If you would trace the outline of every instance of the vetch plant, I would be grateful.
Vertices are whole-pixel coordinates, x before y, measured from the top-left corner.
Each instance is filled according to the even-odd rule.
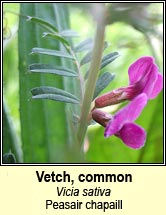
[[[43,33],[43,38],[48,37],[59,41],[63,47],[63,51],[43,48],[33,48],[31,52],[33,54],[39,54],[53,56],[59,56],[59,57],[71,60],[76,65],[74,70],[68,68],[46,64],[33,64],[28,67],[30,72],[49,73],[62,76],[66,76],[69,78],[77,78],[80,82],[80,94],[79,98],[75,95],[62,89],[48,86],[43,86],[37,87],[31,90],[33,99],[48,99],[68,103],[77,104],[81,106],[80,114],[72,112],[72,119],[76,115],[78,120],[72,125],[76,133],[75,137],[76,151],[82,151],[85,136],[88,125],[89,115],[92,100],[113,80],[113,75],[108,73],[103,73],[98,80],[98,71],[118,57],[118,52],[111,53],[106,56],[102,57],[104,42],[104,37],[105,25],[103,16],[104,12],[104,7],[96,8],[101,12],[102,16],[98,18],[97,23],[96,37],[94,42],[90,39],[85,40],[75,47],[72,47],[67,39],[69,37],[74,37],[78,34],[72,30],[68,30],[59,31],[59,29],[44,21],[35,17],[29,17],[27,19],[35,22],[45,28],[48,31]],[[123,142],[128,146],[135,149],[140,148],[144,145],[146,137],[146,133],[144,129],[132,122],[140,115],[140,113],[146,104],[148,99],[154,99],[162,89],[162,76],[159,72],[157,66],[154,62],[154,57],[146,56],[138,59],[128,68],[129,80],[129,86],[114,90],[95,99],[95,105],[92,110],[92,118],[97,121],[105,127],[104,137],[112,136],[113,134],[122,139]],[[109,116],[97,110],[93,110],[96,108],[101,108],[106,106],[116,104],[124,101],[129,99],[131,103],[121,110],[108,120]],[[81,66],[89,62],[91,61],[91,66],[84,79],[81,73]],[[86,50],[90,50],[83,58],[80,63],[76,53]],[[85,80],[87,79],[86,88],[85,86]]]
[[[143,162],[150,157],[148,152],[156,146],[160,150],[151,150],[153,157],[151,161],[161,162],[162,157],[161,153],[162,149],[161,143],[162,133],[162,94],[148,104],[143,114],[147,114],[146,120],[139,118],[135,125],[135,120],[140,114],[147,101],[156,97],[162,89],[162,77],[157,66],[161,64],[161,59],[153,46],[149,41],[143,40],[144,47],[137,49],[138,41],[142,40],[142,36],[153,36],[159,41],[156,28],[152,31],[136,31],[143,30],[134,24],[131,30],[134,34],[123,34],[123,29],[130,25],[129,21],[118,26],[111,25],[113,20],[119,22],[118,10],[114,10],[114,4],[92,3],[93,25],[89,24],[89,16],[85,17],[88,23],[81,23],[86,28],[90,25],[96,29],[93,36],[93,32],[89,38],[80,39],[80,27],[72,31],[70,25],[70,17],[75,26],[79,24],[79,15],[70,13],[72,5],[57,3],[21,3],[18,33],[19,77],[18,102],[16,106],[12,104],[16,96],[11,97],[12,92],[8,93],[10,102],[6,103],[14,107],[19,107],[18,116],[20,123],[20,129],[18,134],[12,132],[9,115],[5,108],[3,112],[5,141],[3,148],[4,162],[45,163],[71,163],[94,162]],[[135,53],[131,58],[136,59],[140,56],[144,56],[135,61],[129,68],[129,86],[117,88],[120,80],[125,80],[125,70],[127,62],[131,57],[131,53]],[[103,107],[119,103],[124,101],[129,101],[126,107],[115,111],[106,113],[99,109]],[[6,70],[4,84],[5,92],[8,92],[11,79]],[[105,127],[105,136],[110,138],[105,139],[101,127],[94,127],[94,120]],[[144,26],[144,30],[153,28],[152,23],[148,21]],[[106,24],[108,37],[112,38],[110,42],[111,47],[105,39]],[[119,54],[116,47],[126,54],[117,60]],[[5,71],[8,66],[8,58],[6,54],[3,62],[6,62]],[[108,86],[107,94],[102,95],[102,91]],[[140,150],[130,151],[129,147],[134,149],[144,147]],[[17,139],[13,133],[21,137],[17,141],[12,141]],[[121,139],[128,147],[124,147],[121,143]],[[17,69],[12,68],[13,72],[17,75]],[[136,8],[133,4],[130,11]],[[125,44],[131,44],[135,46],[126,46]],[[138,52],[132,52],[132,47]],[[128,6],[125,18],[129,18],[127,14]],[[153,57],[143,55],[148,55],[152,53]],[[114,79],[117,71],[116,82]],[[117,35],[118,30],[122,34]],[[119,137],[115,139],[112,135]],[[77,19],[73,19],[73,14]],[[9,53],[13,53],[12,48]],[[138,124],[142,125],[143,129]]]
[[[118,52],[112,52],[103,56],[103,51],[108,47],[108,43],[104,41],[105,25],[105,9],[103,4],[95,4],[96,9],[100,15],[97,19],[96,35],[94,41],[91,39],[87,39],[74,46],[71,43],[70,39],[79,35],[75,31],[68,29],[61,29],[57,26],[55,26],[39,18],[28,16],[28,20],[39,25],[47,31],[43,33],[43,39],[50,39],[59,42],[59,49],[54,49],[39,47],[32,48],[31,53],[33,55],[51,56],[59,57],[62,61],[62,65],[58,65],[41,63],[34,63],[29,65],[29,72],[36,73],[57,75],[62,77],[65,83],[67,82],[69,87],[64,86],[64,89],[53,86],[38,86],[31,89],[32,99],[47,99],[66,103],[65,107],[67,119],[69,136],[70,136],[68,140],[72,151],[81,159],[83,152],[84,139],[85,137],[88,125],[88,118],[92,102],[105,87],[114,79],[114,75],[106,71],[102,72],[101,70],[120,56]],[[85,76],[82,72],[83,65],[90,63],[89,69],[87,71]],[[87,51],[80,61],[78,56],[79,52],[84,52]],[[68,67],[69,64],[73,66]]]

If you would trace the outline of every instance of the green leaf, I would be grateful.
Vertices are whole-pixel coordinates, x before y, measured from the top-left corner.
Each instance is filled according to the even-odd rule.
[[[101,65],[100,69],[102,69],[112,62],[118,57],[120,56],[118,52],[113,52],[111,53],[110,53],[104,56],[102,59]]]
[[[75,73],[76,72],[70,69],[58,66],[56,66],[45,64],[31,64],[29,67],[29,71],[31,72],[46,73],[54,74],[64,76],[75,77],[79,75]]]
[[[101,75],[100,76],[97,81],[95,90],[93,99],[95,99],[103,89],[105,89],[115,77],[115,74],[111,74],[108,72],[106,72]]]
[[[72,94],[63,90],[53,87],[43,86],[42,87],[38,87],[31,90],[32,95],[36,96],[34,95],[45,94],[54,94],[68,98],[69,98],[76,101],[76,103],[79,103],[79,99]]]
[[[102,58],[101,67],[100,65],[100,70],[104,68],[106,66],[112,62],[118,57],[120,56],[118,52],[113,52],[111,53],[110,53],[106,55]],[[88,77],[89,71],[89,69],[86,73],[84,78],[87,79]]]
[[[51,31],[52,32],[58,32],[58,29],[54,26],[48,22],[42,19],[35,17],[27,16],[27,21],[30,21],[35,22],[35,23],[40,25],[47,30]]]
[[[81,66],[90,62],[92,58],[92,53],[90,50],[82,59],[80,63]]]
[[[41,95],[32,96],[32,99],[44,99],[55,100],[56,101],[68,103],[79,104],[79,102],[75,100],[68,97],[63,96],[59,95],[49,94],[39,94]]]
[[[34,48],[31,50],[31,54],[41,54],[55,56],[66,58],[74,59],[72,56],[64,52],[59,51],[50,49],[40,48]]]
[[[77,52],[87,51],[88,50],[93,48],[93,44],[94,44],[93,40],[90,38],[87,39],[81,42],[76,46],[74,47],[74,51]]]
[[[64,30],[60,32],[60,35],[64,37],[79,37],[80,36],[76,31],[68,29],[69,30]]]
[[[81,66],[90,62],[92,58],[92,51],[89,51],[82,59],[80,63]],[[108,42],[105,41],[104,46],[104,51],[108,46],[109,45]]]
[[[43,37],[48,37],[58,40],[64,44],[67,44],[65,45],[70,46],[67,40],[64,39],[60,34],[56,33],[50,33],[44,32],[43,35]]]

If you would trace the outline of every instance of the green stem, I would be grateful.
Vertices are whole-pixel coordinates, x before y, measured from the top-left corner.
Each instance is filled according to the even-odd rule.
[[[77,136],[79,144],[79,147],[82,147],[84,140],[87,128],[88,117],[90,110],[91,104],[93,97],[99,70],[102,56],[104,42],[105,24],[105,13],[103,5],[99,5],[100,7],[100,11],[98,11],[98,15],[100,15],[100,17],[98,17],[97,27],[96,31],[95,42],[93,50],[92,59],[89,74],[85,91],[82,107],[81,111],[80,124],[79,124]]]
[[[73,57],[76,65],[76,66],[79,78],[81,93],[81,100],[83,97],[84,92],[83,83],[83,78],[80,71],[80,65],[79,61],[78,61],[76,56],[74,52],[70,46],[68,50],[69,52]]]

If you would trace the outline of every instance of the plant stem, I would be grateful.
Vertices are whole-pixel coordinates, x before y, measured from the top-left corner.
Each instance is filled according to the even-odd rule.
[[[78,129],[77,135],[79,146],[80,147],[82,148],[87,128],[88,117],[90,110],[91,104],[93,97],[99,70],[101,61],[104,43],[105,23],[105,11],[103,6],[105,5],[102,4],[98,5],[100,7],[97,14],[99,15],[97,22],[97,27],[96,31],[94,47],[93,46],[92,60],[91,62],[89,74],[85,91],[82,107],[81,112],[80,123]]]
[[[83,98],[84,90],[83,86],[84,88],[83,84],[83,78],[80,71],[80,66],[79,61],[78,61],[76,56],[74,52],[70,46],[68,50],[69,52],[73,57],[75,61],[76,66],[79,78],[80,86],[81,94],[80,98],[81,96],[81,100]]]

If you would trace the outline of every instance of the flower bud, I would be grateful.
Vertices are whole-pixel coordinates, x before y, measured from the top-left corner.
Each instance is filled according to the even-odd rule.
[[[127,87],[119,88],[103,95],[95,99],[95,108],[100,108],[116,104],[120,103],[127,100],[132,100],[135,96],[139,95],[140,91],[139,88],[139,84],[134,84],[136,85],[131,85]]]
[[[126,98],[124,90],[126,88],[121,88],[114,90],[99,97],[95,99],[95,106],[96,108],[100,108],[115,104],[117,104],[125,100],[126,100]]]
[[[112,115],[109,114],[104,112],[97,109],[96,109],[92,111],[92,116],[93,120],[94,120],[98,123],[102,125],[104,127],[106,127],[107,123],[112,119]]]

